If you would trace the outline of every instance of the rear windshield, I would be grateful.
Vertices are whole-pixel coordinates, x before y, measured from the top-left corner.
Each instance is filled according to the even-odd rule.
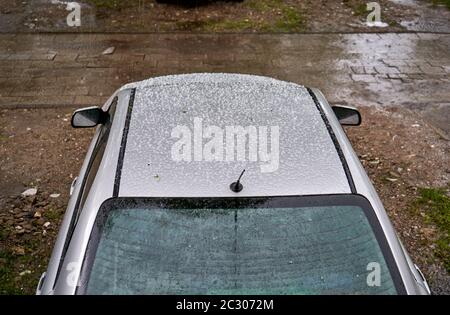
[[[339,202],[335,206],[318,198],[307,200],[297,197],[278,198],[222,199],[175,199],[159,200],[113,199],[103,205],[96,222],[83,267],[84,283],[78,292],[90,294],[394,294],[398,292],[390,269],[382,249],[385,240],[380,239],[372,218],[361,202]]]

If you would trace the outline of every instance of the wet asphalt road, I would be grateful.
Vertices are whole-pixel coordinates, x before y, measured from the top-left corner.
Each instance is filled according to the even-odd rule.
[[[101,105],[115,90],[125,83],[165,74],[200,72],[233,72],[265,75],[306,85],[320,88],[331,103],[361,106],[402,106],[418,112],[436,127],[450,134],[450,34],[409,33],[409,34],[225,34],[218,35],[210,34],[0,34],[0,108]],[[107,55],[101,53],[109,47],[115,47],[114,53]]]

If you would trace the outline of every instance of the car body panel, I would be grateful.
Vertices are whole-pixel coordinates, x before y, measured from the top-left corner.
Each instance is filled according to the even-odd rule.
[[[295,84],[257,76],[222,74],[196,74],[161,77],[127,85],[113,95],[102,108],[107,109],[113,98],[118,96],[118,104],[105,152],[75,228],[62,264],[59,265],[77,197],[80,193],[81,181],[77,181],[73,195],[70,200],[40,293],[45,294],[75,294],[82,264],[95,219],[102,203],[112,197],[220,197],[337,194],[358,193],[369,200],[381,225],[397,264],[408,294],[427,294],[426,286],[398,239],[380,200],[331,108],[319,90],[310,90]],[[163,151],[169,149],[172,128],[178,124],[192,126],[192,122],[184,116],[183,105],[192,110],[187,116],[191,117],[197,115],[204,118],[206,123],[223,127],[227,124],[247,126],[251,124],[267,126],[272,125],[272,116],[280,125],[280,173],[261,173],[255,162],[192,162],[180,168],[168,155],[158,155]],[[246,107],[239,106],[244,100],[245,90],[249,85],[257,88],[259,94],[267,96],[266,90],[279,87],[287,95],[296,99],[293,90],[299,93],[298,102],[284,102],[283,107],[267,106],[249,102]],[[233,99],[232,91],[240,91],[241,97],[235,101],[215,103],[222,108],[216,111],[204,106],[221,89],[215,89],[214,85],[225,87],[229,84],[223,96]],[[236,194],[227,187],[248,166],[251,165],[243,180],[245,187],[242,193]],[[101,125],[97,130],[79,175],[80,179],[84,177]],[[215,83],[207,89],[213,93],[202,93],[196,85]],[[302,109],[301,104],[309,105],[304,118],[298,118],[298,110]],[[261,114],[258,109],[265,111],[275,110],[276,115]],[[184,84],[180,91],[169,87],[174,84]],[[187,91],[195,92],[197,97],[185,98]],[[288,130],[293,129],[294,133],[282,135],[283,126]],[[284,169],[285,157],[286,153],[291,164]],[[321,110],[328,120],[328,127],[322,119]],[[304,126],[310,120],[314,128],[309,129]],[[128,137],[122,137],[128,122]],[[294,144],[285,151],[281,149],[286,144]],[[310,98],[308,93],[316,96],[317,104]],[[313,180],[312,169],[316,172],[318,178]],[[180,172],[186,172],[189,176],[179,177]],[[313,139],[317,144],[308,144],[308,139]],[[295,155],[296,150],[304,154],[300,157]],[[333,139],[328,132],[330,127],[334,134]],[[222,120],[214,119],[215,115],[221,116]],[[238,120],[230,111],[237,112]],[[265,118],[251,121],[252,117]],[[199,101],[201,106],[197,107],[194,101]],[[164,94],[164,87],[171,93]],[[163,101],[158,98],[162,93],[164,97]],[[257,94],[254,99],[263,100]],[[201,114],[206,109],[208,115]],[[287,108],[289,115],[283,113]],[[304,138],[297,141],[303,133]],[[156,148],[157,154],[151,155]]]

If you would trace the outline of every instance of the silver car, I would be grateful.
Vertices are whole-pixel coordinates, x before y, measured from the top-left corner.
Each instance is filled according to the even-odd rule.
[[[358,125],[361,120],[358,110],[348,107],[331,107],[319,90],[260,76],[232,74],[189,74],[159,77],[127,85],[115,92],[102,108],[92,107],[75,111],[71,121],[74,128],[98,126],[78,178],[72,183],[71,196],[47,270],[42,276],[37,289],[38,294],[369,294],[430,294],[427,282],[411,260],[397,237],[380,200],[340,125]]]

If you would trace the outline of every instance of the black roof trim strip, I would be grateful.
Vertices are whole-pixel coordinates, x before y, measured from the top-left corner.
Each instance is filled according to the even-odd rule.
[[[134,101],[136,89],[135,88],[131,90],[125,123],[123,131],[122,138],[117,165],[114,185],[113,192],[113,197],[118,197],[119,190],[123,164],[124,157],[126,146],[129,129],[131,117]]]
[[[310,88],[306,88],[314,101],[316,106],[319,111],[322,118],[330,135],[342,164],[345,173],[349,184],[352,195],[357,193],[352,176],[344,155],[339,143],[326,115],[321,106],[316,96]]]

